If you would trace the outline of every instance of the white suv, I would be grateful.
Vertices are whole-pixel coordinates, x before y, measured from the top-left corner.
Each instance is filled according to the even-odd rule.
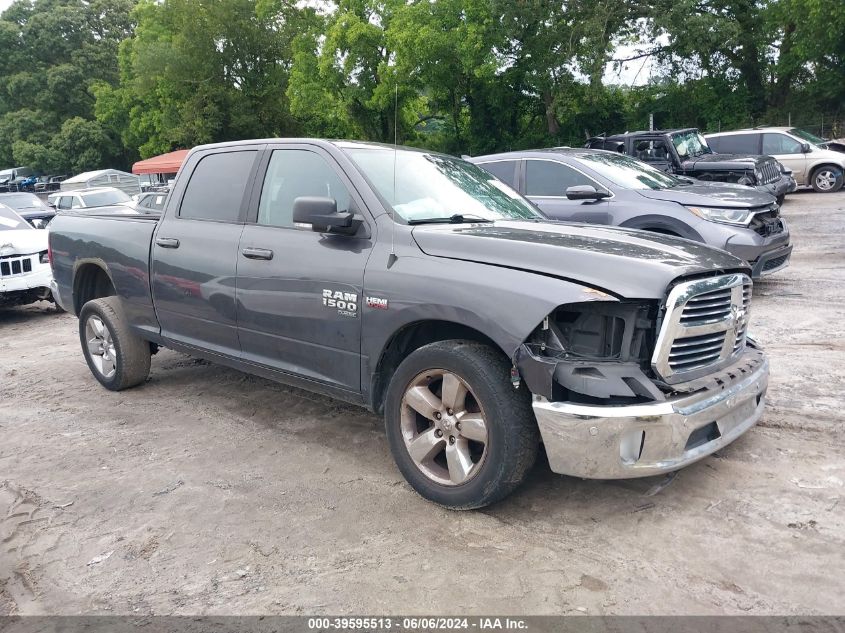
[[[800,129],[787,127],[767,127],[704,135],[714,152],[723,153],[756,154],[772,156],[785,167],[791,170],[798,185],[812,186],[815,191],[825,193],[837,191],[842,188],[845,177],[845,153],[823,148],[824,140]]]

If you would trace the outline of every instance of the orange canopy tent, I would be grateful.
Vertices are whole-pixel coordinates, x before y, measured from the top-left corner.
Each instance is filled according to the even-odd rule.
[[[132,174],[175,174],[179,169],[189,151],[190,150],[178,150],[137,162],[132,167]]]

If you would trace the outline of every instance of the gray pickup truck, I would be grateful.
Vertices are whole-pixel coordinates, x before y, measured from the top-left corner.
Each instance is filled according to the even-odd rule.
[[[421,496],[454,509],[478,508],[505,497],[524,480],[543,443],[552,471],[578,477],[608,479],[656,475],[693,463],[736,439],[761,418],[768,379],[768,360],[747,334],[752,287],[748,266],[728,253],[691,241],[629,229],[547,223],[524,198],[480,168],[456,158],[423,151],[362,143],[275,139],[198,147],[188,154],[161,216],[59,215],[51,225],[49,239],[56,300],[78,316],[82,350],[94,377],[108,389],[120,390],[146,382],[152,355],[162,346],[361,405],[384,415],[389,446],[400,471]]]

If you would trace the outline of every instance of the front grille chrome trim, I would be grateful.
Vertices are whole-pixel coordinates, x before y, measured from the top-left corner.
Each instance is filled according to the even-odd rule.
[[[652,358],[652,368],[667,384],[674,384],[702,377],[735,361],[744,349],[750,310],[752,282],[748,275],[738,273],[680,283],[671,290],[667,298],[665,311]]]

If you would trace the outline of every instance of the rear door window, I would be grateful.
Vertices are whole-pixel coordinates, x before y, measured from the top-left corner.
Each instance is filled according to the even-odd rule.
[[[503,161],[496,161],[481,163],[478,165],[506,184],[515,189],[516,187],[516,168],[519,161],[513,160],[507,160]]]
[[[707,140],[712,148],[719,153],[732,154],[748,154],[755,155],[760,153],[759,146],[759,134],[737,134],[718,137]]]
[[[585,185],[597,186],[595,182],[576,170],[561,163],[544,160],[526,160],[526,180],[525,187],[527,196],[565,197],[567,188],[572,186]]]
[[[192,173],[180,206],[179,217],[224,222],[239,222],[241,208],[251,171],[258,152],[254,150],[227,152],[207,155],[200,160]]]

